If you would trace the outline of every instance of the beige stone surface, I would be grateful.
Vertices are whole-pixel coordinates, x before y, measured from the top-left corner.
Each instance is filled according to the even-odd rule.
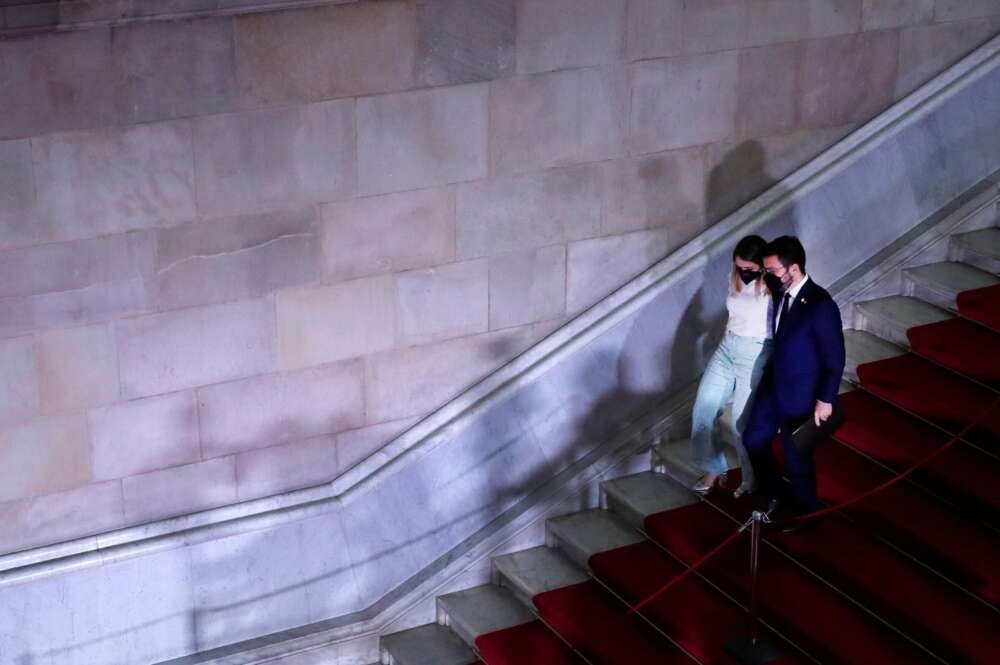
[[[52,240],[85,238],[134,229],[141,229],[193,219],[195,215],[195,180],[190,124],[186,121],[166,122],[52,135],[32,140],[32,147],[39,214],[52,232]]]
[[[457,201],[457,251],[459,258],[485,256],[550,245],[600,235],[602,196],[600,167],[582,166],[548,171],[540,174],[466,185],[459,187]]]
[[[236,456],[236,471],[238,498],[244,500],[271,495],[285,491],[318,485],[335,479],[339,470],[336,437],[331,434],[244,452]]]
[[[530,346],[550,330],[543,324],[523,327],[375,354],[366,358],[366,395],[367,419],[369,423],[378,423],[426,414]]]
[[[674,230],[703,228],[705,213],[705,199],[706,155],[703,146],[677,150],[636,158],[623,159],[605,163],[603,170],[604,211],[600,235],[613,235],[656,227],[669,227]]]
[[[163,310],[262,296],[282,288],[320,281],[320,249],[318,241],[318,210],[314,205],[306,208],[200,222],[158,231],[156,235],[157,247],[155,280],[158,306]]]
[[[452,262],[455,257],[455,192],[452,186],[357,199],[323,205],[321,239],[324,278],[329,281],[340,281],[376,274],[414,269]]]
[[[199,417],[203,457],[210,458],[356,428],[364,424],[364,370],[360,361],[345,361],[340,363],[290,372],[265,375],[198,389]]]
[[[558,318],[565,314],[566,249],[563,244],[548,247],[521,251],[492,257],[489,261],[489,329],[495,330]]]
[[[232,456],[135,475],[121,479],[125,518],[127,523],[136,524],[237,502],[235,460]]]
[[[12,552],[111,530],[123,526],[122,494],[120,480],[87,485],[55,493],[4,502],[0,502],[0,524],[5,525],[0,531],[0,553]]]
[[[421,90],[359,99],[357,110],[358,178],[360,194],[365,195],[395,192],[478,179],[487,174],[487,132],[489,123],[488,86],[484,84],[465,85]]]
[[[35,354],[35,346],[31,337],[21,337],[12,339],[0,340],[0,426],[22,422],[30,419],[39,413],[39,375]]]
[[[417,0],[418,40],[416,64],[417,84],[430,86],[482,81],[508,76],[514,71],[515,57],[515,0]]]
[[[396,276],[399,330],[398,338],[400,345],[410,345],[484,332],[489,329],[489,262],[485,259],[468,261],[401,273]]]
[[[217,217],[269,210],[285,209],[352,196],[356,186],[356,156],[353,100],[339,100],[280,109],[201,117],[194,121],[198,213],[206,217]]]
[[[120,390],[119,385],[117,349],[111,327],[106,324],[102,324],[45,332],[37,337],[40,403],[42,411],[47,414],[67,412],[108,404],[118,399]]]
[[[959,59],[987,41],[1000,30],[1000,18],[995,17],[988,19],[974,19],[935,25],[909,27],[900,31],[898,76],[895,82],[895,99],[899,99],[912,92]]]
[[[633,154],[649,153],[729,139],[735,133],[738,92],[738,56],[734,51],[715,54],[691,56],[644,62],[633,65],[631,70],[632,94],[630,147]]]
[[[868,30],[891,29],[915,24],[930,23],[934,18],[935,0],[863,0],[862,29]]]
[[[628,56],[633,60],[673,56],[735,49],[744,46],[748,19],[749,5],[745,0],[701,0],[694,2],[687,0],[631,0],[628,9]]]
[[[351,358],[389,348],[394,344],[396,327],[395,291],[392,277],[387,275],[350,281],[331,286],[284,291],[277,295],[277,323],[280,352],[281,368],[297,368]]]
[[[1000,5],[994,0],[936,0],[935,9],[935,18],[939,21],[952,21],[962,19],[977,18],[1000,15]]]
[[[627,0],[521,0],[517,6],[517,68],[519,73],[530,73],[619,62],[624,54],[624,50]]]
[[[505,79],[493,83],[491,93],[491,127],[490,152],[493,171],[499,174],[521,173],[554,166],[606,159],[624,154],[625,150],[628,84],[624,67],[606,66]]]
[[[889,106],[893,100],[893,84],[896,79],[899,47],[899,36],[897,31],[880,31],[807,42],[800,73],[801,107],[802,125],[809,127],[831,126],[868,120]]]
[[[108,28],[82,31],[52,32],[0,40],[0,81],[4,81],[4,94],[0,95],[0,139],[27,137],[60,130],[89,128],[112,124],[116,119],[113,90],[111,40]]]
[[[187,309],[126,320],[117,324],[115,333],[118,344],[122,393],[124,397],[135,397],[161,393],[240,378],[274,370],[277,364],[277,346],[275,338],[275,316],[273,304],[265,299]]]
[[[47,494],[87,484],[91,480],[90,453],[88,445],[86,416],[80,414],[45,418],[14,426],[0,428],[0,469],[4,469],[4,478],[0,486],[0,502],[36,495]]]
[[[235,18],[238,70],[241,89],[248,100],[261,104],[272,105],[378,93],[410,88],[413,84],[417,34],[416,9],[413,0],[384,0],[380,2],[368,2],[271,13],[255,13]]]
[[[0,248],[29,243],[42,238],[43,234],[36,219],[35,192],[30,143],[28,140],[0,141]]]
[[[197,461],[201,458],[199,438],[197,406],[193,390],[124,402],[92,410],[88,415],[94,480],[105,480],[120,478]]]
[[[577,314],[613,291],[666,255],[675,245],[670,242],[670,231],[666,229],[657,229],[609,237],[579,241],[569,244],[567,262],[567,312]]]
[[[127,124],[237,110],[239,104],[235,57],[236,44],[231,18],[204,18],[195,20],[134,23],[113,29],[112,36],[116,101],[119,121]]]
[[[739,93],[737,115],[737,135],[744,137],[753,137],[790,131],[798,127],[800,71],[806,46],[800,42],[745,49],[739,54]]]
[[[403,419],[382,423],[340,433],[336,437],[337,457],[341,474],[365,459],[417,423],[418,418],[405,418]]]
[[[803,40],[857,32],[861,28],[862,12],[862,0],[749,0],[749,8],[747,30],[747,45],[754,45]]]

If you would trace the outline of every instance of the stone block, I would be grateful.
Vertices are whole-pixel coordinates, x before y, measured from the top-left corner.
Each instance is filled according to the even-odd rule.
[[[27,244],[41,239],[35,217],[35,190],[30,143],[27,139],[26,140],[0,141],[0,248],[21,244]]]
[[[471,258],[563,243],[567,241],[600,235],[602,199],[600,167],[580,166],[510,179],[464,185],[459,188],[457,198],[457,250],[459,258]]]
[[[416,60],[416,77],[419,84],[430,86],[485,81],[510,75],[514,71],[515,53],[515,0],[417,0],[418,42]]]
[[[393,192],[477,179],[485,176],[487,171],[488,87],[483,83],[461,86],[431,89],[359,99],[357,103],[358,178],[360,194],[365,195]]]
[[[263,210],[285,209],[321,201],[327,201],[354,195],[356,181],[356,172],[353,100],[340,100],[290,108],[203,117],[195,121],[196,178],[198,189],[198,210],[203,217],[224,216]]]
[[[60,492],[0,503],[0,520],[4,525],[4,529],[0,530],[0,553],[12,552],[112,530],[123,525],[122,493],[119,480],[88,485]]]
[[[238,483],[238,497],[241,501],[275,494],[295,489],[314,486],[329,482],[336,478],[339,472],[336,439],[332,434],[244,452],[236,455],[236,475]]]
[[[35,350],[32,338],[28,337],[10,339],[0,339],[0,383],[0,426],[22,422],[30,419],[39,413],[39,373],[36,365]]]
[[[484,332],[489,329],[489,263],[485,258],[426,269],[410,271],[396,275],[399,330],[399,343],[408,345]]]
[[[198,389],[199,414],[203,456],[210,458],[356,428],[364,424],[363,367],[358,360],[291,372],[267,375]]]
[[[624,69],[619,67],[598,67],[589,69],[559,72],[501,80],[492,83],[490,152],[492,168],[499,174],[521,173],[554,166],[601,160],[624,154],[628,97],[627,82]]]
[[[893,84],[896,80],[899,45],[899,33],[895,31],[882,31],[811,41],[806,44],[800,74],[801,105],[800,109],[802,124],[808,127],[831,126],[866,121],[888,107],[893,102]]]
[[[669,229],[656,229],[615,236],[580,241],[569,244],[567,259],[567,311],[572,314],[582,311],[627,282],[665,256],[672,248]]]
[[[249,298],[265,295],[280,288],[318,281],[320,274],[317,208],[309,207],[302,209],[250,215],[185,225],[157,231],[156,286],[158,307],[163,310]]]
[[[744,0],[700,0],[696,2],[681,0],[632,0],[629,5],[628,44],[629,59],[635,60],[737,49],[744,45],[749,4]]]
[[[94,325],[46,332],[37,337],[40,403],[42,411],[47,414],[59,413],[79,410],[111,403],[119,397],[119,388],[117,350],[112,332],[109,325]]]
[[[277,321],[281,368],[297,368],[351,358],[389,348],[394,344],[396,324],[395,292],[392,277],[388,275],[356,280],[327,287],[284,291],[277,295]]]
[[[715,54],[690,56],[638,63],[631,67],[632,97],[630,147],[633,154],[648,153],[724,140],[735,133],[739,78],[738,56],[734,51]]]
[[[81,289],[30,296],[13,297],[0,300],[0,337],[16,335],[36,330],[105,321],[150,311],[152,307],[152,297],[144,279],[137,278],[92,285]]]
[[[620,62],[624,54],[626,15],[626,0],[521,0],[517,6],[517,67],[519,73],[531,73]]]
[[[123,397],[129,398],[162,393],[249,376],[274,370],[277,363],[274,307],[269,301],[257,300],[196,308],[145,316],[120,322],[116,327]]]
[[[193,391],[175,393],[125,402],[92,410],[88,416],[92,453],[94,480],[106,480],[134,475],[197,461],[201,458],[199,438],[197,405]]]
[[[857,32],[861,29],[862,11],[862,0],[750,0],[747,29],[747,46],[805,40]]]
[[[88,446],[86,417],[82,413],[31,421],[27,423],[0,429],[0,467],[3,471],[3,480],[0,484],[0,502],[37,495],[53,493],[87,484],[91,479],[90,451]]]
[[[417,39],[416,4],[410,0],[386,0],[388,1],[244,15],[235,19],[239,82],[244,95],[252,104],[275,105],[395,91],[412,87]]]
[[[47,136],[32,141],[39,214],[51,234],[51,240],[65,240],[98,236],[134,229],[141,229],[193,219],[195,215],[194,165],[191,142],[191,126],[185,121],[168,122]]]
[[[703,228],[705,213],[705,189],[706,163],[705,148],[697,147],[666,152],[639,158],[624,159],[606,163],[603,168],[604,214],[601,226],[601,235],[613,235],[657,227],[668,227],[686,237],[689,231],[697,232]]]
[[[126,523],[136,524],[188,513],[237,502],[235,459],[227,457],[135,475],[121,480]]]
[[[0,139],[29,137],[61,130],[89,128],[110,125],[116,121],[113,78],[108,75],[112,68],[111,42],[109,29],[93,29],[82,31],[54,32],[17,37],[0,40],[0,80],[4,80],[4,93],[0,98]]]
[[[566,249],[564,245],[555,245],[549,247],[496,256],[489,259],[489,328],[494,330],[562,317],[565,312]]]
[[[321,239],[324,279],[331,281],[347,280],[374,274],[402,271],[453,262],[455,255],[455,190],[449,187],[363,198],[323,205]]]
[[[935,20],[940,21],[953,21],[962,19],[979,18],[996,15],[1000,15],[1000,5],[994,0],[936,0],[935,11]]]
[[[378,423],[426,414],[514,357],[540,338],[548,329],[535,325],[375,354],[366,358],[366,414],[369,423]]]
[[[737,120],[737,133],[743,137],[753,137],[786,132],[798,126],[798,106],[799,74],[805,49],[803,43],[790,43],[746,49],[739,54],[739,86]]]
[[[130,233],[72,242],[47,244],[0,251],[0,298],[8,298],[80,290],[109,283],[119,283],[138,278],[143,278],[151,274],[155,249],[151,237],[145,233]]]
[[[912,25],[932,22],[934,14],[935,0],[864,0],[862,18],[862,30],[876,30],[897,28]]]
[[[901,29],[899,39],[899,70],[895,85],[895,99],[900,99],[912,92],[948,67],[986,42],[1000,29],[1000,19],[989,20],[975,19],[944,24],[912,27]]]
[[[127,124],[216,113],[234,110],[238,107],[238,89],[236,77],[235,46],[232,18],[200,18],[195,20],[134,23],[112,29],[112,40],[116,100],[120,122]]]
[[[340,433],[336,437],[337,458],[339,469],[341,473],[351,468],[368,457],[393,440],[418,422],[416,418],[407,418],[398,420],[382,423]]]
[[[6,27],[11,28],[24,28],[56,25],[59,21],[60,4],[53,2],[39,2],[37,3],[7,6],[1,13],[5,15]]]

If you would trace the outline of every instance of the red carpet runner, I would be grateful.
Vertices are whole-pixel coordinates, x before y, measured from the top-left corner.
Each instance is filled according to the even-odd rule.
[[[1000,600],[1000,409],[992,410],[954,446],[903,481],[822,521],[808,535],[788,536],[766,526],[761,568],[761,615],[770,636],[784,651],[778,665],[808,663],[812,657],[824,663],[994,663]],[[589,563],[595,579],[541,594],[533,600],[541,620],[481,637],[477,642],[485,665],[736,663],[724,650],[725,642],[748,631],[748,534],[741,537],[703,567],[635,614],[627,616],[626,609],[661,588],[734,531],[756,504],[752,496],[736,501],[721,493],[704,502],[649,516],[644,523],[648,541],[594,555]],[[908,330],[913,352],[857,368],[863,388],[840,397],[848,422],[816,452],[820,498],[830,505],[842,504],[882,484],[941,447],[1000,397],[1000,286],[959,294],[960,318]]]

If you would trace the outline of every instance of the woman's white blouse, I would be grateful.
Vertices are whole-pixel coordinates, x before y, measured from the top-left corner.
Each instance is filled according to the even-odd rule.
[[[728,295],[726,302],[729,316],[726,330],[742,336],[771,338],[769,310],[771,298],[766,292],[758,294],[756,281],[746,285],[739,281],[740,292]]]

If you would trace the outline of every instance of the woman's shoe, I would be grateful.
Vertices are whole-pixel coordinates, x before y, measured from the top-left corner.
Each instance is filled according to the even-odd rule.
[[[745,495],[754,493],[756,489],[750,486],[744,486],[742,485],[734,491],[732,495],[734,499],[738,499]]]
[[[724,485],[726,478],[726,474],[705,473],[698,479],[692,487],[693,491],[704,494],[709,492],[717,484]]]

